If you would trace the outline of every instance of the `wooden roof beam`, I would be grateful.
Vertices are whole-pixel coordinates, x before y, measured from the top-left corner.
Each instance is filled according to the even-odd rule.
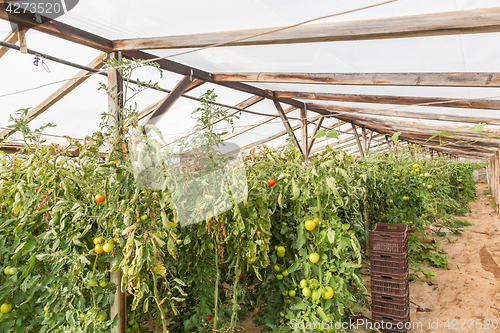
[[[440,107],[465,108],[479,109],[496,110],[500,110],[500,100],[484,99],[441,98],[427,97],[397,96],[372,95],[350,94],[322,93],[301,92],[283,91],[274,91],[274,96],[278,98],[288,98],[312,100],[335,101],[380,104],[409,105],[414,105]]]
[[[282,27],[219,32],[147,38],[116,40],[112,43],[114,50],[169,49],[205,47],[210,45],[225,46],[258,45],[339,41],[384,39],[463,34],[493,32],[500,32],[500,8],[489,8],[438,13],[351,21],[314,24],[308,24],[290,28]],[[257,37],[247,38],[251,36]]]
[[[431,86],[454,87],[500,87],[500,73],[496,72],[459,72],[437,73],[277,73],[254,72],[250,73],[214,73],[212,77],[214,81],[223,82],[254,82],[277,83],[300,84],[318,84],[341,85],[362,85],[385,86]]]
[[[472,124],[484,123],[492,125],[500,125],[500,117],[491,117],[467,115],[447,114],[432,112],[403,111],[397,110],[365,108],[358,108],[339,105],[332,105],[311,103],[307,103],[306,106],[314,108],[320,108],[325,110],[342,112],[343,113],[353,113],[373,115],[392,117],[418,119],[423,119],[440,121],[469,123]]]
[[[294,132],[283,109],[278,101],[274,100],[274,104],[286,129],[292,140],[292,141],[296,147],[301,153],[304,158],[306,157],[305,153],[302,149],[301,145],[300,145]],[[299,126],[302,126],[302,122],[301,125]]]

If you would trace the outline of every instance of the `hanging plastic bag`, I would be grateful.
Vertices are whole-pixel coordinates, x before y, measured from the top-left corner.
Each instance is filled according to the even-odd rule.
[[[145,189],[160,190],[164,188],[165,179],[160,150],[161,147],[159,142],[147,135],[145,135],[140,131],[135,131],[132,135],[129,141],[129,153],[135,180],[137,185]]]

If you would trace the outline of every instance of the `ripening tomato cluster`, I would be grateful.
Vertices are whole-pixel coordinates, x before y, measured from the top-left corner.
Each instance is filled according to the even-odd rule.
[[[110,238],[106,243],[103,237],[96,237],[98,238],[94,238],[93,242],[95,246],[94,251],[98,254],[102,254],[103,252],[110,253],[114,248],[114,241]]]

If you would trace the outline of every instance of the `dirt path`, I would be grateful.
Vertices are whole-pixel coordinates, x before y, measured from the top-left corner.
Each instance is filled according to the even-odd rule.
[[[483,193],[486,189],[486,184],[477,184],[477,190],[478,198],[471,205],[472,213],[468,216],[460,218],[475,225],[467,227],[461,236],[454,235],[449,233],[444,237],[435,238],[442,243],[446,250],[446,254],[450,257],[448,269],[436,269],[437,276],[432,279],[437,282],[437,286],[431,286],[419,281],[415,281],[410,284],[411,300],[423,308],[428,308],[432,312],[417,312],[416,307],[412,306],[411,317],[412,322],[423,322],[423,329],[414,329],[409,332],[481,332],[486,330],[477,328],[480,322],[484,324],[486,319],[496,319],[500,323],[500,269],[498,265],[500,258],[500,219],[491,206],[488,197]],[[443,327],[449,318],[451,325],[454,318],[458,320],[457,329]],[[429,321],[433,323],[438,322],[438,329],[429,329]],[[461,319],[471,319],[463,328]],[[489,328],[488,332],[500,332],[500,326],[496,329]],[[474,326],[471,320],[475,320]],[[451,242],[446,241],[448,237]]]
[[[427,268],[434,270],[437,275],[431,279],[436,285],[430,285],[419,280],[410,282],[410,297],[412,302],[410,315],[413,328],[408,331],[413,333],[434,332],[500,332],[500,255],[500,219],[491,206],[488,197],[483,193],[487,189],[485,184],[477,184],[477,190],[478,198],[470,204],[472,212],[467,216],[458,218],[470,222],[473,226],[465,227],[462,235],[456,235],[447,231],[444,237],[433,237],[444,246],[446,253],[449,257],[448,269]],[[487,329],[478,327],[480,323],[484,327],[487,320],[496,320],[498,326],[491,326]],[[419,305],[424,311],[418,311],[415,303]],[[363,329],[357,332],[368,332]]]

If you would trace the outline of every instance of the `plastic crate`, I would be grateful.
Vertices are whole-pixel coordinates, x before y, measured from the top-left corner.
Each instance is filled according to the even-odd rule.
[[[408,252],[408,226],[403,224],[389,224],[377,223],[374,230],[370,232],[370,251],[376,252],[387,253],[403,253]]]
[[[377,293],[372,293],[372,313],[383,315],[405,317],[409,314],[410,305],[409,290],[407,290],[406,296],[393,296]]]
[[[384,329],[379,330],[383,333],[407,333],[407,328],[398,328],[398,323],[403,323],[402,327],[408,322],[410,322],[410,317],[409,312],[406,316],[402,317],[384,315],[375,313],[372,313],[372,322],[375,323],[375,322],[384,323]],[[387,324],[390,323],[390,325]]]
[[[371,288],[372,296],[374,292],[375,293],[382,294],[386,296],[396,296],[403,297],[408,294],[409,286],[409,275],[405,274],[404,276],[398,277],[392,277],[383,275],[373,274],[372,272],[371,279]]]
[[[400,254],[381,254],[372,252],[370,255],[370,268],[371,272],[379,273],[394,276],[403,276],[408,273],[409,269],[408,260],[408,253]]]

